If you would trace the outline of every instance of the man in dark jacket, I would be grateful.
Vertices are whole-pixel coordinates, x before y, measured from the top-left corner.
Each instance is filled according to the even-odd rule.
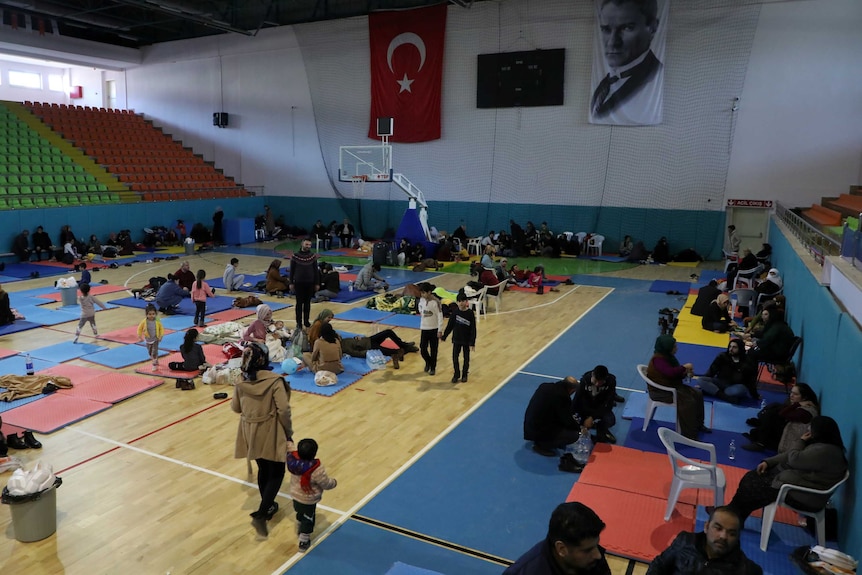
[[[605,525],[593,510],[579,502],[570,502],[559,505],[552,514],[549,524],[547,537],[538,543],[517,560],[514,564],[504,571],[502,575],[610,575],[611,571],[605,558],[604,549],[599,546],[599,536]]]
[[[582,426],[588,430],[596,430],[596,442],[616,443],[616,439],[609,429],[617,422],[613,411],[616,393],[616,379],[614,375],[610,374],[606,366],[598,365],[591,371],[585,373],[582,377],[572,405],[573,412],[579,416]]]
[[[303,239],[301,243],[301,249],[292,255],[290,263],[290,289],[294,293],[296,302],[295,313],[297,329],[310,327],[310,312],[311,300],[320,287],[320,272],[317,260],[317,255],[311,252],[311,240]]]
[[[746,557],[739,546],[739,535],[741,524],[739,517],[733,510],[727,507],[718,507],[712,513],[702,533],[681,532],[670,546],[652,561],[646,575],[696,575],[700,574],[719,575],[723,574],[734,575],[762,575],[763,571],[758,565]]]
[[[524,420],[524,439],[534,442],[533,450],[542,455],[555,457],[557,449],[573,443],[579,438],[580,426],[574,417],[572,395],[577,390],[578,382],[572,375],[557,382],[548,382],[540,384],[534,393],[526,409]]]

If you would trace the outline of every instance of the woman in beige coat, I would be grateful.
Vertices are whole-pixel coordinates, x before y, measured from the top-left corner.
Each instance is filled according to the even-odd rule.
[[[235,458],[255,459],[258,466],[258,483],[261,499],[258,510],[251,514],[252,523],[260,540],[268,536],[267,521],[279,510],[275,499],[281,487],[285,472],[285,459],[288,442],[292,437],[289,384],[280,375],[265,370],[269,363],[267,347],[253,343],[245,348],[242,358],[243,378],[236,386],[231,405],[232,411],[241,414],[235,448]]]
[[[323,370],[338,374],[344,371],[342,360],[343,353],[339,337],[330,323],[323,323],[320,332],[320,337],[314,342],[312,352],[303,354],[304,362],[308,365],[312,372],[316,373]]]

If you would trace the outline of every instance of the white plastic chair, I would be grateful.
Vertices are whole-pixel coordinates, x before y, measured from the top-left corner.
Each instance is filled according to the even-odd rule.
[[[595,234],[588,239],[587,251],[586,249],[588,255],[602,256],[602,247],[605,237],[599,234]]]
[[[470,298],[468,301],[475,314],[477,323],[485,312],[486,310],[486,299],[488,287],[486,286],[479,290],[478,291],[478,295],[474,298]]]
[[[647,385],[647,402],[646,409],[642,431],[646,430],[655,410],[658,406],[667,405],[671,406],[677,412],[677,396],[676,389],[660,385],[651,380],[647,375],[647,365],[639,364],[637,368],[638,373]],[[649,387],[653,387],[657,389],[671,393],[672,397],[672,402],[666,402],[654,400],[648,395]],[[680,432],[678,413],[676,416],[676,430]]]
[[[467,249],[468,255],[473,255],[474,251],[477,256],[481,255],[482,249],[481,242],[483,238],[480,237],[476,238],[469,238],[467,241]]]
[[[774,298],[779,295],[783,295],[783,285],[777,292],[773,294],[759,293],[757,295],[756,305],[756,309],[759,310],[764,302]]]
[[[565,237],[567,242],[570,242],[575,234],[573,232],[569,231],[566,231],[562,233]]]
[[[658,430],[659,437],[666,449],[673,471],[673,478],[668,498],[668,503],[664,520],[669,521],[682,489],[694,488],[714,490],[714,507],[723,506],[726,481],[723,470],[717,466],[715,446],[713,444],[691,440],[679,434],[668,428],[663,427]],[[691,459],[679,453],[676,448],[677,444],[698,448],[709,453],[709,463]]]
[[[508,278],[496,284],[485,287],[486,293],[486,307],[488,301],[493,300],[495,305],[495,313],[500,312],[503,292],[508,283]],[[497,293],[495,294],[489,291],[495,288],[497,289]]]
[[[579,244],[583,245],[584,239],[588,233],[584,232],[579,232],[575,234],[574,234]]]
[[[825,527],[825,507],[817,511],[811,511],[797,508],[786,501],[787,496],[793,492],[799,492],[831,496],[840,486],[848,480],[850,473],[848,469],[842,479],[830,488],[825,490],[820,490],[789,484],[781,485],[776,501],[764,507],[762,515],[762,522],[760,548],[766,552],[773,523],[778,506],[784,506],[799,514],[814,518],[816,523],[817,541],[820,546],[826,546]]]
[[[739,262],[739,256],[738,252],[729,252],[725,250],[722,250],[724,255],[725,261],[724,273],[726,274],[728,269],[730,265]]]
[[[759,264],[754,268],[743,270],[738,270],[735,279],[735,283],[734,290],[738,286],[750,289],[754,288],[754,281],[764,270],[763,264]]]
[[[731,319],[735,317],[736,312],[739,307],[747,307],[751,313],[755,310],[758,293],[751,289],[735,289],[730,292],[729,296],[731,304]]]

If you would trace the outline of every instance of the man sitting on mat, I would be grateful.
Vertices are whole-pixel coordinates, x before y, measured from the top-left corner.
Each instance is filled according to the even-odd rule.
[[[609,430],[617,422],[613,410],[615,405],[616,387],[616,379],[614,375],[610,374],[606,366],[598,365],[591,371],[584,374],[580,380],[580,384],[573,400],[572,410],[580,418],[581,426],[588,431],[595,430],[595,441],[614,444],[617,438]]]
[[[610,575],[611,571],[605,557],[605,551],[599,544],[600,533],[606,526],[593,510],[578,501],[560,504],[552,513],[546,538],[538,543],[518,559],[514,564],[504,571],[502,575],[540,575],[558,573],[564,573],[568,575]]]
[[[534,441],[533,450],[541,455],[548,456],[557,456],[556,450],[577,441],[580,434],[580,426],[574,417],[572,397],[578,387],[578,380],[571,375],[560,381],[541,383],[534,393],[527,407],[524,418],[524,440]]]
[[[742,528],[739,516],[731,508],[723,506],[713,509],[702,533],[680,532],[669,547],[653,560],[646,575],[687,575],[695,573],[724,573],[738,575],[762,575],[763,569],[745,556],[739,545],[739,535]]]

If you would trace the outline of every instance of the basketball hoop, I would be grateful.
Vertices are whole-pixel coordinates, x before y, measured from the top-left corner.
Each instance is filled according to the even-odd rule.
[[[351,178],[353,190],[353,195],[354,199],[358,197],[363,197],[364,193],[365,185],[368,179],[368,175],[358,175]]]

